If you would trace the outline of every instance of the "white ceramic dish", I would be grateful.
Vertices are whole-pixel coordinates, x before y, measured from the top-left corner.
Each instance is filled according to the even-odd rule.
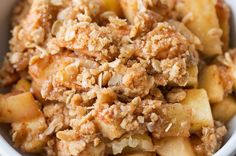
[[[10,13],[13,5],[16,0],[0,0],[0,24],[1,22],[0,29],[0,61],[2,61],[5,53],[8,49],[8,45],[9,31],[9,27]],[[214,156],[235,156],[236,152],[236,116],[235,116],[228,125],[229,131],[229,132],[225,140],[225,144],[224,145]],[[8,131],[9,127],[5,125],[0,125],[0,156],[28,156],[25,154],[21,154],[17,151],[11,146],[11,142],[9,137],[9,133]],[[231,25],[232,29],[231,34],[231,45],[235,47],[236,47],[236,1],[234,0],[226,0],[229,5],[231,6],[232,12],[232,21]]]

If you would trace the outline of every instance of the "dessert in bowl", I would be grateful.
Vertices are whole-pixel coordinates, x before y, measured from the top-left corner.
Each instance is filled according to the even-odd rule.
[[[235,71],[236,51],[229,46],[230,29],[229,25],[230,13],[228,5],[223,1],[207,1],[203,0],[195,1],[185,0],[181,1],[165,0],[161,1],[115,0],[75,0],[69,1],[57,0],[33,0],[31,1],[18,1],[12,12],[12,33],[9,43],[9,52],[5,54],[0,76],[0,83],[2,87],[10,86],[10,91],[0,95],[0,123],[8,123],[11,127],[7,133],[11,136],[12,145],[24,153],[52,155],[89,155],[93,156],[108,155],[141,155],[145,156],[154,155],[212,155],[219,150],[215,155],[230,155],[235,148],[233,130],[234,120],[227,126],[228,121],[234,116],[236,109],[233,93],[235,89]],[[0,149],[4,155],[13,155],[18,154],[4,142]],[[228,133],[229,139],[222,148],[223,140]],[[12,1],[8,1],[3,9],[7,9]],[[4,34],[4,41],[8,39]],[[6,132],[1,135],[5,136]]]

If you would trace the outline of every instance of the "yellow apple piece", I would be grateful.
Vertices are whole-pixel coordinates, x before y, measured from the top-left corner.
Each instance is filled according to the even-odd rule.
[[[154,125],[154,129],[152,133],[152,135],[156,138],[171,137],[173,136],[174,137],[178,136],[187,137],[190,135],[189,130],[190,132],[191,110],[188,108],[187,108],[180,104],[165,104],[167,105],[162,105],[157,114],[159,115],[162,120],[158,122]]]
[[[202,127],[213,127],[214,125],[214,123],[212,115],[211,108],[209,103],[207,94],[205,90],[203,89],[191,89],[186,91],[186,98],[181,102],[184,106],[184,107],[188,108],[192,110],[191,125],[191,131],[193,132],[197,132],[201,131]]]
[[[155,144],[157,148],[157,153],[162,156],[195,156],[193,149],[190,142],[188,138],[180,137],[169,137],[161,140],[155,140]]]
[[[213,105],[212,108],[213,115],[214,119],[222,122],[227,123],[236,113],[236,103],[235,99],[231,96],[227,96],[229,97],[224,98],[224,100],[220,102]]]
[[[230,9],[228,5],[226,4],[224,0],[217,0],[216,5],[216,11],[219,21],[220,27],[223,31],[223,34],[221,39],[223,43],[223,47],[224,51],[227,51],[229,47],[230,25]]]
[[[29,92],[31,87],[31,85],[29,81],[23,78],[21,78],[14,87],[13,89],[17,91]]]
[[[124,133],[125,131],[121,128],[120,123],[120,122],[110,118],[108,119],[104,118],[103,114],[102,113],[98,113],[96,117],[95,118],[95,123],[102,134],[103,136],[111,140],[115,140],[113,139],[121,137]]]
[[[206,66],[201,72],[199,75],[199,88],[202,88],[206,90],[209,98],[210,103],[214,103],[221,102],[223,100],[224,94],[224,90],[222,82],[221,82],[219,70],[217,66],[218,65],[209,65],[211,66]]]
[[[187,86],[191,87],[195,87],[193,88],[197,87],[198,83],[198,68],[195,64],[194,66],[192,66],[188,68],[187,67],[187,71],[189,75],[188,79]]]
[[[104,0],[104,2],[106,9],[114,12],[119,16],[123,14],[122,13],[120,5],[120,0]]]
[[[136,0],[120,0],[121,7],[126,18],[127,18],[130,23],[133,23],[134,22],[134,18],[136,15],[138,11],[138,1]]]
[[[152,139],[146,134],[140,135],[142,134],[136,134],[134,135],[126,135],[117,140],[115,140],[111,143],[112,149],[114,155],[121,153],[124,153],[134,151],[149,151],[149,152],[154,150],[154,145],[153,147]]]
[[[202,53],[209,57],[212,56],[219,55],[217,54],[222,54],[222,43],[221,41],[222,31],[220,28],[219,23],[216,12],[214,0],[184,0],[185,7],[186,11],[186,15],[189,19],[185,21],[186,26],[196,35],[198,36],[201,41],[203,45],[203,48]]]
[[[0,98],[0,122],[6,123],[19,122],[26,121],[37,117],[41,115],[41,112],[34,98],[30,92],[26,92],[21,94],[9,96],[7,95],[1,95]]]

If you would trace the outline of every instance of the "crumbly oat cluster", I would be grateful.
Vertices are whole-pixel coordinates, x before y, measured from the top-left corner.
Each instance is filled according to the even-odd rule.
[[[41,111],[41,115],[33,119],[19,122],[12,122],[12,128],[11,133],[14,144],[25,152],[34,153],[39,153],[51,156],[77,156],[132,155],[139,154],[143,156],[162,155],[160,142],[168,138],[190,138],[194,154],[212,155],[221,145],[226,129],[223,122],[215,121],[205,122],[200,126],[194,126],[196,113],[193,108],[184,106],[182,101],[186,101],[190,90],[198,87],[198,73],[204,69],[210,61],[220,72],[219,80],[222,84],[223,96],[227,97],[233,90],[236,52],[232,50],[211,60],[200,53],[203,49],[202,40],[185,24],[194,19],[192,13],[185,14],[183,8],[184,2],[172,0],[88,0],[22,0],[15,7],[12,22],[13,28],[10,43],[10,50],[7,54],[0,76],[0,85],[5,86],[14,84],[18,80],[30,83],[29,89]],[[209,33],[213,36],[223,35],[221,29],[211,29]],[[15,94],[28,91],[18,88],[11,91]],[[194,95],[190,98],[194,101]],[[203,94],[207,96],[203,89]]]

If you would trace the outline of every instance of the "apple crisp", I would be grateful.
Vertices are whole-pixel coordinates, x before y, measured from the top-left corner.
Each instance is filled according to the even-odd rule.
[[[8,94],[0,94],[0,122],[12,124],[10,133],[15,147],[20,148],[22,152],[53,156],[104,156],[109,155],[132,156],[152,156],[157,155],[164,156],[175,155],[182,156],[213,155],[221,146],[227,131],[226,125],[236,112],[236,102],[232,95],[236,89],[236,49],[229,49],[229,19],[229,6],[222,0],[201,0],[197,1],[191,0],[21,0],[15,5],[12,18],[12,36],[9,42],[10,50],[6,55],[0,71],[0,84],[2,88],[10,86],[11,90]],[[221,115],[223,110],[228,115]],[[205,4],[208,8],[202,9]]]

